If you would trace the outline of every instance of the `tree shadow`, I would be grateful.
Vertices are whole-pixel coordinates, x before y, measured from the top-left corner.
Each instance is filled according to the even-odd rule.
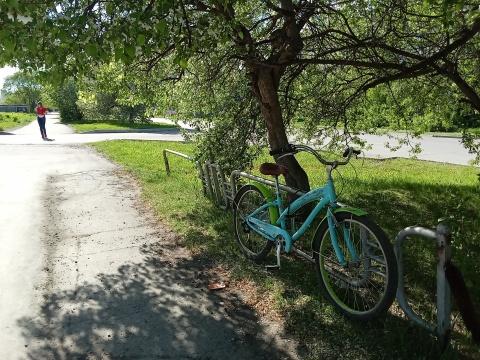
[[[103,358],[126,359],[236,359],[290,359],[292,353],[276,344],[275,333],[269,332],[259,321],[252,309],[243,302],[241,297],[231,292],[215,293],[207,291],[209,262],[198,257],[174,256],[167,244],[160,243],[140,248],[144,259],[141,263],[124,264],[113,274],[98,274],[97,281],[84,283],[74,288],[45,296],[38,316],[26,317],[19,320],[28,349],[28,358],[33,359],[92,359]]]
[[[218,257],[223,262],[235,265],[235,271],[272,289],[272,279],[283,288],[283,292],[276,295],[287,321],[287,330],[303,343],[307,343],[310,350],[319,356],[331,357],[347,351],[342,347],[349,341],[352,359],[355,351],[365,354],[364,358],[384,358],[391,353],[393,358],[411,358],[410,356],[425,358],[439,357],[446,358],[460,358],[478,351],[465,334],[461,320],[457,318],[453,339],[454,346],[442,355],[436,339],[429,333],[408,321],[397,306],[384,319],[366,324],[353,323],[336,314],[319,293],[316,276],[311,265],[293,257],[283,257],[281,272],[266,272],[261,265],[255,265],[243,258],[235,242],[231,214],[225,216],[219,209],[200,203],[188,213],[180,215],[178,220],[186,222],[193,228],[210,230],[207,234],[197,231],[194,235],[185,237],[187,245],[204,249],[205,255]],[[346,203],[368,210],[377,223],[386,231],[392,242],[397,232],[409,225],[435,226],[437,219],[448,214],[456,215],[449,223],[454,233],[453,260],[462,270],[474,300],[478,302],[480,292],[478,284],[478,259],[480,252],[478,233],[480,214],[479,200],[473,198],[479,187],[468,186],[422,185],[399,181],[380,181],[376,178],[374,183],[359,180],[355,182],[356,191],[345,196]],[[407,243],[405,251],[405,264],[407,293],[414,309],[428,320],[434,321],[435,287],[435,243],[412,239]],[[302,247],[308,251],[309,242],[304,242]],[[268,261],[275,262],[272,257]]]

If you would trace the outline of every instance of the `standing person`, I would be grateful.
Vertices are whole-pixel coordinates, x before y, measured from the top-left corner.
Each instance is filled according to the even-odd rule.
[[[46,118],[47,108],[43,107],[42,103],[38,102],[37,106],[35,109],[35,111],[37,115],[37,120],[40,128],[42,139],[46,141],[49,140],[46,133],[46,126],[45,128]]]

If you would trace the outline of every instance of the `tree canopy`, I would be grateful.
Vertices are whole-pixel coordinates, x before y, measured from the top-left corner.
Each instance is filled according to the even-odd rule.
[[[434,85],[440,79],[454,86],[458,99],[475,111],[480,111],[479,81],[480,55],[480,22],[478,2],[458,0],[405,1],[253,0],[155,0],[145,1],[123,0],[101,1],[90,0],[33,2],[17,0],[1,1],[0,30],[1,60],[6,63],[14,63],[22,68],[43,71],[53,79],[88,72],[95,64],[116,61],[129,66],[127,71],[148,74],[150,87],[161,86],[166,81],[190,78],[192,82],[211,83],[239,82],[247,89],[240,94],[239,103],[249,104],[251,115],[257,114],[262,118],[270,149],[284,149],[288,143],[285,125],[300,109],[316,122],[326,118],[341,120],[345,135],[352,121],[348,112],[369,89],[400,80],[422,78]],[[306,175],[293,157],[278,159],[291,169],[286,183],[305,189],[309,187]]]
[[[33,75],[22,72],[18,72],[6,78],[1,91],[3,102],[10,104],[25,104],[29,106],[29,110],[32,111],[38,101],[40,101],[43,87]]]

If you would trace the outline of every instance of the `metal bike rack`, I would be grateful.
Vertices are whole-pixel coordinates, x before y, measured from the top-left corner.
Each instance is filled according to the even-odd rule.
[[[163,155],[165,167],[167,175],[170,175],[171,171],[168,157],[168,153],[188,160],[194,163],[197,169],[199,178],[201,179],[202,183],[203,192],[205,196],[207,196],[207,192],[205,178],[204,171],[202,167],[199,162],[194,160],[194,158],[186,154],[182,153],[172,150],[168,149],[164,149],[163,151]]]
[[[171,154],[184,158],[193,162],[194,160],[191,156],[175,151],[167,149],[164,149],[163,151],[163,155],[165,166],[166,171],[167,175],[170,175],[170,166],[167,154]]]
[[[232,201],[235,196],[237,191],[238,183],[238,178],[244,178],[258,182],[266,185],[271,187],[275,187],[275,182],[267,179],[238,170],[234,170],[231,174],[230,179],[230,186],[232,190]],[[281,190],[296,195],[302,195],[305,193],[301,191],[283,184],[280,184],[279,186]]]
[[[450,232],[448,228],[445,224],[439,224],[435,230],[428,229],[421,227],[408,227],[398,233],[396,239],[394,248],[398,266],[398,286],[396,296],[399,303],[406,316],[415,323],[435,334],[444,346],[448,341],[451,327],[451,291],[445,275],[445,264],[451,259],[450,238]],[[407,238],[415,235],[435,241],[438,259],[436,270],[436,295],[437,323],[433,324],[429,323],[416,314],[409,304],[405,292],[403,258],[403,250],[402,246]]]
[[[209,185],[209,190],[211,197],[211,199],[215,201],[219,207],[225,210],[229,207],[230,203],[229,198],[230,198],[229,194],[228,183],[223,172],[221,168],[218,164],[207,161],[205,164],[205,171],[207,182]]]
[[[444,347],[447,343],[451,329],[451,291],[445,275],[445,264],[450,261],[451,256],[450,243],[450,232],[447,226],[440,223],[435,230],[419,227],[407,227],[397,234],[394,249],[398,266],[398,286],[396,294],[399,305],[410,320],[436,335]],[[403,257],[403,247],[405,240],[412,236],[419,236],[423,238],[433,240],[436,246],[438,260],[436,270],[436,300],[437,318],[436,324],[427,322],[410,307],[405,291]],[[165,149],[163,153],[166,171],[170,175],[170,167],[167,154],[172,154],[194,162],[197,168],[199,177],[202,183],[203,193],[224,210],[228,209],[232,205],[238,189],[240,179],[247,179],[275,188],[275,182],[240,170],[234,170],[228,180],[218,164],[207,161],[202,165],[190,156],[173,150]],[[304,195],[302,191],[280,183],[280,190],[295,195]],[[311,261],[310,257],[301,251],[297,251],[299,255]],[[340,207],[346,205],[339,203]]]
[[[274,181],[250,174],[246,172],[235,170],[231,173],[230,179],[227,179],[220,165],[207,161],[202,165],[192,157],[183,153],[168,149],[163,149],[163,156],[167,175],[170,175],[171,171],[168,156],[169,154],[177,156],[194,162],[198,172],[198,175],[202,183],[203,194],[214,201],[219,207],[225,210],[230,207],[238,189],[238,179],[243,178],[253,180],[271,187],[275,187]],[[305,193],[280,183],[280,189],[288,193],[296,195],[301,195]]]
[[[202,183],[203,195],[211,199],[221,208],[225,210],[229,207],[232,200],[233,200],[232,191],[230,188],[230,183],[226,178],[224,173],[218,164],[207,161],[202,165],[192,157],[183,153],[168,149],[163,149],[163,155],[167,176],[171,173],[168,155],[171,154],[188,160],[194,163],[197,169],[199,177]]]

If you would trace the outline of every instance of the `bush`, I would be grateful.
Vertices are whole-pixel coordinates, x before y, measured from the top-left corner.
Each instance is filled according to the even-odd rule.
[[[108,122],[131,123],[137,123],[146,122],[147,118],[145,114],[146,110],[146,106],[142,104],[134,105],[125,105],[119,103],[116,94],[112,93],[97,93],[93,94],[81,94],[83,95],[77,102],[78,107],[83,116],[84,120],[92,122]]]
[[[62,85],[56,92],[56,102],[58,106],[59,111],[62,122],[73,122],[82,120],[82,115],[77,105],[78,96],[76,86],[73,80],[69,80]]]

